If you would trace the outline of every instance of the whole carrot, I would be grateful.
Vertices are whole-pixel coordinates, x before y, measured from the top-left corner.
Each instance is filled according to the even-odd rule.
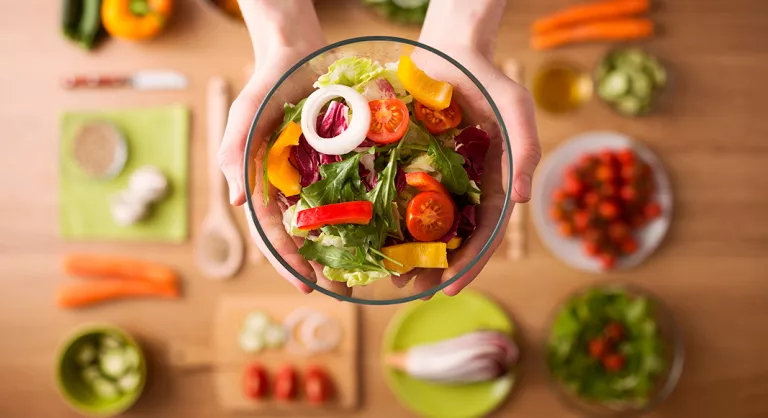
[[[101,281],[77,283],[64,285],[59,290],[57,296],[57,303],[60,308],[77,308],[108,301],[134,297],[154,297],[170,299],[178,298],[179,294],[176,286],[140,281],[129,281],[117,279],[109,279]]]
[[[142,280],[161,284],[172,285],[177,282],[177,274],[168,267],[159,264],[143,261],[128,259],[105,255],[83,254],[69,254],[64,257],[64,270],[69,274],[74,276],[96,278],[100,277],[118,279]]]
[[[582,25],[560,29],[542,35],[534,36],[531,40],[531,47],[535,50],[543,50],[550,49],[564,45],[592,41],[609,41],[628,40],[645,38],[652,35],[654,29],[652,21],[648,19],[622,19],[620,20],[604,21],[587,23]]]
[[[540,35],[552,30],[566,26],[583,23],[590,21],[613,19],[635,15],[647,12],[650,8],[650,0],[612,0],[585,4],[577,5],[563,9],[551,15],[535,20],[531,29],[533,34]]]

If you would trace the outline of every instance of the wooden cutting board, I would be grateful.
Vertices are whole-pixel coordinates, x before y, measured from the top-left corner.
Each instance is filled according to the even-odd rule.
[[[214,370],[214,382],[218,400],[224,410],[245,412],[249,411],[300,413],[322,412],[326,414],[331,411],[355,409],[359,404],[359,367],[358,307],[354,304],[343,303],[321,294],[287,296],[229,296],[221,299],[214,317],[212,354]],[[339,345],[329,352],[309,356],[293,353],[285,346],[278,349],[267,349],[255,354],[244,352],[239,345],[238,338],[245,317],[251,312],[262,311],[269,315],[273,321],[280,323],[293,311],[299,308],[310,308],[321,312],[338,321],[343,332]],[[268,370],[270,379],[270,390],[273,386],[275,374],[282,365],[290,364],[296,369],[299,383],[297,399],[289,403],[278,402],[270,396],[264,401],[257,402],[245,397],[243,393],[243,369],[252,362],[257,362]],[[320,365],[327,371],[333,382],[335,395],[325,406],[319,408],[308,404],[303,393],[303,373],[309,365]]]

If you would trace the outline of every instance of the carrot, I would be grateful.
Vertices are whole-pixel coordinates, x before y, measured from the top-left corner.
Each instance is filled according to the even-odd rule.
[[[578,26],[561,29],[550,32],[543,35],[534,36],[531,40],[531,47],[535,50],[545,50],[564,45],[592,41],[598,41],[603,40],[607,41],[639,39],[648,37],[652,35],[654,30],[653,23],[648,19],[622,19],[620,20],[605,21],[588,23]]]
[[[551,30],[579,23],[586,23],[587,21],[604,20],[631,16],[647,12],[650,8],[650,0],[612,0],[585,4],[577,5],[563,9],[551,15],[535,20],[531,28],[533,34],[541,35]]]
[[[171,299],[176,299],[179,295],[177,287],[173,285],[162,284],[140,281],[129,281],[117,279],[108,279],[103,281],[69,284],[60,288],[57,295],[57,303],[60,308],[77,308],[108,301],[133,297],[155,297]]]
[[[161,284],[172,285],[177,282],[177,274],[171,269],[162,265],[143,261],[127,259],[104,255],[84,254],[70,254],[64,257],[64,269],[69,275],[94,278],[102,277],[106,278],[140,280]]]

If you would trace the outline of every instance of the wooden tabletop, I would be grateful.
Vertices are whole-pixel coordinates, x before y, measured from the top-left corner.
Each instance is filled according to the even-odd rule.
[[[58,116],[64,110],[183,103],[192,107],[190,195],[191,237],[195,238],[206,209],[204,99],[208,78],[220,74],[241,87],[244,69],[253,58],[245,28],[188,0],[180,1],[171,26],[161,38],[143,45],[112,40],[90,55],[65,42],[59,32],[59,10],[46,0],[19,2],[0,15],[0,124],[3,128],[0,159],[0,407],[2,418],[74,417],[56,394],[53,375],[56,346],[72,327],[88,321],[110,321],[128,328],[145,344],[151,360],[150,386],[127,417],[224,417],[215,401],[210,370],[179,370],[170,365],[169,354],[174,345],[203,346],[211,342],[211,314],[220,295],[237,293],[284,294],[296,291],[266,265],[248,265],[237,279],[226,283],[207,281],[194,267],[192,240],[182,245],[98,243],[63,243],[57,235],[57,172]],[[670,233],[659,251],[640,267],[628,272],[594,275],[571,270],[552,257],[531,230],[528,257],[514,264],[498,254],[472,286],[495,296],[516,318],[525,336],[523,371],[515,396],[494,416],[553,417],[570,416],[549,390],[542,364],[541,341],[547,316],[566,293],[585,284],[607,280],[631,282],[654,291],[670,306],[683,330],[687,351],[685,370],[676,392],[651,416],[664,417],[768,417],[768,129],[768,3],[763,0],[666,0],[653,17],[665,30],[647,47],[668,62],[674,78],[664,113],[641,119],[622,119],[594,100],[577,113],[560,117],[538,114],[544,154],[573,134],[596,129],[617,129],[645,142],[662,158],[672,177],[677,209]],[[66,280],[60,269],[61,254],[74,249],[124,254],[172,264],[184,275],[185,297],[178,302],[145,301],[118,303],[77,312],[64,312],[53,306],[54,290]],[[546,59],[564,57],[591,67],[606,47],[586,46],[545,54],[528,51],[527,26],[533,18],[575,0],[510,0],[498,46],[498,58],[516,57],[529,72]],[[397,307],[364,307],[362,314],[362,402],[359,417],[411,416],[384,385],[379,359],[382,332]],[[153,93],[126,91],[66,92],[59,87],[60,77],[77,72],[117,72],[160,67],[179,69],[191,77],[191,87],[183,92]],[[416,38],[419,31],[385,22],[370,14],[355,0],[323,0],[318,8],[329,42],[353,36],[388,34]],[[246,220],[236,212],[243,228]]]

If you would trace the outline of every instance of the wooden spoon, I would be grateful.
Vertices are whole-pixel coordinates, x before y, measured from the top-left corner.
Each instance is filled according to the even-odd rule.
[[[507,256],[513,260],[521,260],[525,255],[526,229],[525,221],[527,204],[515,204],[511,215],[506,234],[507,252]],[[505,74],[511,79],[519,84],[523,85],[522,72],[522,64],[515,60],[509,59],[503,64],[502,69]]]
[[[207,134],[209,166],[209,205],[208,212],[202,224],[202,229],[197,242],[197,260],[198,266],[207,277],[214,279],[228,279],[235,275],[242,266],[244,257],[244,245],[243,240],[231,215],[229,209],[225,179],[219,168],[217,156],[224,132],[229,105],[227,82],[218,76],[210,80],[208,88],[207,107],[208,127]]]

